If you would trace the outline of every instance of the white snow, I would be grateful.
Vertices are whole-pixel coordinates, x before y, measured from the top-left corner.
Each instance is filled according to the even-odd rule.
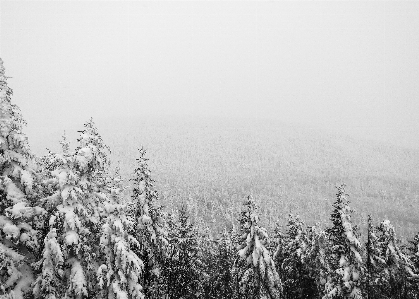
[[[15,204],[13,206],[6,209],[7,216],[8,216],[15,219],[18,218],[25,217],[29,218],[31,215],[33,211],[34,210],[30,207],[26,207],[27,203],[23,201]]]
[[[33,178],[30,172],[26,170],[21,170],[20,175],[21,180],[22,184],[26,186],[29,190],[32,190],[33,180]]]
[[[66,232],[65,239],[66,244],[70,246],[74,244],[78,244],[79,240],[79,236],[76,231],[71,230]]]
[[[8,223],[12,223],[10,219],[8,217],[1,215],[0,216],[0,229],[1,229]]]
[[[1,242],[0,244],[0,252],[2,252],[7,256],[11,258],[11,259],[16,261],[20,261],[24,259],[24,256],[21,255],[17,253],[3,244]]]
[[[11,223],[6,223],[4,227],[3,226],[3,231],[6,235],[6,236],[10,238],[10,237],[15,238],[19,237],[20,233],[20,229],[15,225]]]
[[[7,199],[12,201],[13,203],[17,203],[25,200],[25,197],[23,193],[12,181],[12,180],[6,177],[4,180],[5,189],[7,194]]]

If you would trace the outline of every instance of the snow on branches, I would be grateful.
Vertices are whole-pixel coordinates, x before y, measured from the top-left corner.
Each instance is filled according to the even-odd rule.
[[[256,206],[251,196],[248,196],[241,213],[240,222],[240,242],[238,254],[242,267],[239,281],[242,293],[252,294],[251,298],[261,298],[261,296],[269,296],[269,298],[280,298],[282,290],[281,282],[270,254],[266,247],[268,240],[268,236],[266,230],[258,225],[258,217],[256,213]]]
[[[356,229],[352,226],[350,214],[352,211],[349,206],[346,193],[343,185],[338,188],[337,198],[333,205],[334,209],[331,216],[333,226],[326,230],[329,240],[329,256],[328,260],[330,271],[325,287],[325,296],[322,298],[336,298],[340,297],[349,298],[362,298],[361,289],[361,276],[363,273],[363,261],[360,253],[361,249],[361,244],[358,239]]]
[[[0,256],[2,257],[0,267],[8,274],[0,276],[0,295],[7,294],[16,298],[21,298],[23,293],[28,289],[32,280],[32,271],[28,264],[34,257],[39,248],[38,236],[39,232],[34,222],[45,213],[44,209],[33,205],[33,190],[35,171],[34,158],[30,150],[27,138],[22,130],[25,123],[21,115],[18,107],[11,102],[12,90],[8,86],[2,59],[0,59],[0,184]]]

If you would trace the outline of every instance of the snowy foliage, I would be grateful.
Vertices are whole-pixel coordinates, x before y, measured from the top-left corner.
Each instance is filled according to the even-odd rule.
[[[284,239],[282,252],[283,258],[281,265],[280,273],[282,273],[284,291],[284,295],[288,298],[305,298],[308,296],[313,296],[317,291],[316,282],[312,275],[309,263],[308,254],[310,254],[310,240],[306,231],[303,223],[298,216],[290,215],[287,226],[287,233]]]
[[[258,217],[256,213],[256,207],[252,197],[250,195],[244,203],[244,208],[241,214],[240,223],[240,242],[238,254],[240,263],[241,273],[239,273],[239,281],[242,297],[245,293],[250,298],[262,298],[267,295],[270,298],[280,298],[282,290],[282,285],[273,260],[270,253],[266,248],[268,241],[268,236],[266,230],[258,225]]]
[[[85,298],[93,293],[96,286],[96,260],[98,255],[99,235],[102,220],[106,215],[105,208],[109,192],[106,188],[106,173],[108,165],[107,154],[108,150],[97,131],[92,120],[85,124],[85,129],[81,132],[78,146],[74,152],[69,152],[69,148],[64,138],[62,143],[63,151],[60,155],[51,153],[44,160],[44,168],[49,170],[43,183],[52,194],[40,200],[49,214],[49,231],[44,241],[44,249],[42,261],[40,268],[41,273],[36,280],[34,291],[35,297],[48,296],[52,298],[62,296],[61,291],[65,290],[64,296]],[[51,285],[45,285],[48,280],[58,281]],[[63,283],[64,289],[58,286]]]
[[[356,229],[352,226],[350,214],[352,211],[348,205],[347,194],[345,194],[344,185],[338,188],[337,198],[334,204],[334,210],[331,215],[332,227],[327,229],[329,241],[329,256],[328,261],[331,272],[328,273],[328,277],[325,286],[325,294],[324,298],[362,298],[361,285],[361,280],[363,272],[363,263],[361,255],[361,244],[356,233]]]
[[[166,226],[161,206],[158,206],[158,194],[153,185],[154,183],[147,162],[145,149],[140,149],[136,167],[134,172],[133,183],[133,190],[131,200],[132,211],[131,214],[136,220],[135,233],[136,238],[141,241],[141,245],[138,249],[138,255],[145,261],[145,269],[142,281],[148,295],[159,293],[159,285],[163,282],[160,276],[162,264],[167,255],[168,242]]]
[[[126,205],[120,202],[119,195],[122,190],[122,186],[120,186],[120,178],[116,176],[114,184],[110,184],[108,189],[110,193],[108,199],[105,203],[106,222],[102,225],[102,231],[100,241],[100,246],[104,261],[99,267],[97,271],[99,286],[102,290],[101,295],[104,299],[107,297],[125,299],[139,299],[144,298],[143,289],[140,282],[144,267],[143,261],[136,255],[133,249],[141,246],[132,234],[129,233],[132,229],[134,225],[134,219],[128,216]]]
[[[328,275],[331,271],[330,266],[328,262],[327,256],[328,250],[328,242],[326,233],[315,225],[307,230],[307,237],[309,244],[305,257],[305,263],[308,264],[308,267],[311,274],[310,276],[315,279],[317,290],[317,295],[324,295],[325,285],[327,281]]]
[[[226,230],[223,233],[219,238],[215,240],[208,234],[201,238],[200,245],[204,258],[205,278],[203,281],[203,298],[235,298],[236,294],[234,275],[234,262],[236,258],[236,252],[234,244],[234,237],[233,233]]]
[[[165,269],[167,288],[167,292],[170,298],[196,298],[200,296],[201,292],[201,282],[204,276],[203,269],[203,264],[201,260],[201,254],[198,242],[198,234],[196,229],[190,219],[186,205],[181,205],[178,211],[178,217],[177,221],[173,216],[169,221],[169,244],[170,242],[169,254],[166,260]]]
[[[368,252],[370,260],[369,267],[369,278],[368,290],[378,298],[380,296],[382,297],[389,296],[393,298],[403,298],[407,297],[407,284],[412,283],[416,285],[419,277],[415,272],[415,268],[413,263],[405,252],[399,247],[400,242],[396,237],[395,230],[389,220],[383,220],[377,228],[370,225],[369,248]]]
[[[34,206],[33,197],[33,191],[34,175],[36,170],[34,161],[29,146],[27,138],[22,130],[25,123],[21,115],[18,107],[11,102],[12,91],[8,86],[2,59],[0,60],[0,177],[0,266],[2,270],[0,280],[0,295],[14,296],[16,298],[22,298],[24,292],[28,290],[33,277],[32,270],[29,265],[39,248],[39,242],[38,238],[39,232],[36,225],[38,218],[45,214],[45,210],[38,206]]]

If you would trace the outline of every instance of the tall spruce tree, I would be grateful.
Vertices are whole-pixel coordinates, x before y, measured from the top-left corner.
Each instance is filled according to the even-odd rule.
[[[30,150],[27,138],[23,131],[24,121],[17,106],[11,103],[12,89],[8,87],[3,62],[0,58],[0,295],[20,298],[24,292],[29,290],[33,275],[30,265],[34,260],[40,248],[40,242],[39,238],[40,232],[38,222],[45,214],[45,210],[37,206],[34,188],[35,173],[36,169],[33,156]]]
[[[273,260],[269,252],[266,248],[268,241],[268,236],[266,230],[258,225],[259,220],[256,211],[256,206],[251,195],[247,199],[244,203],[244,208],[239,219],[240,225],[240,244],[238,248],[238,260],[236,265],[239,269],[238,276],[239,297],[244,298],[263,298],[267,296],[269,298],[282,298],[282,285]]]
[[[334,209],[331,215],[332,226],[326,230],[329,239],[328,260],[331,272],[325,285],[325,294],[324,298],[362,298],[361,287],[361,282],[363,271],[363,267],[361,253],[361,244],[358,239],[356,227],[353,227],[351,220],[351,211],[347,197],[348,196],[345,192],[344,185],[338,187],[337,198],[333,205]]]
[[[385,276],[381,275],[382,271],[386,268],[385,261],[381,258],[381,254],[380,249],[378,246],[378,239],[376,227],[373,225],[371,215],[368,215],[368,232],[366,246],[366,274],[364,278],[365,280],[365,286],[367,297],[369,299],[377,298],[381,298],[382,294],[380,290],[380,286],[386,284]]]
[[[167,255],[168,241],[168,235],[165,222],[165,216],[162,211],[162,207],[158,202],[159,199],[158,194],[154,187],[154,181],[151,177],[151,172],[149,168],[145,149],[141,148],[139,151],[139,157],[136,159],[137,163],[132,181],[133,183],[133,190],[131,200],[132,216],[136,219],[135,234],[137,239],[140,243],[138,250],[138,254],[144,262],[145,270],[142,278],[142,282],[146,296],[151,298],[161,298],[160,292],[163,289],[164,279],[162,271],[162,266]]]

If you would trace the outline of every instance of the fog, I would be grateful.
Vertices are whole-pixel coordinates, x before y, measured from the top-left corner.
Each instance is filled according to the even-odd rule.
[[[208,1],[186,2],[145,2],[51,1],[41,2],[1,1],[0,56],[4,61],[9,84],[14,91],[13,101],[19,106],[28,123],[27,132],[31,143],[37,143],[37,136],[59,130],[63,131],[73,123],[82,123],[92,116],[97,119],[151,116],[159,117],[176,116],[273,119],[283,122],[320,128],[408,147],[419,147],[419,54],[419,2],[346,2],[338,1],[218,2]]]

